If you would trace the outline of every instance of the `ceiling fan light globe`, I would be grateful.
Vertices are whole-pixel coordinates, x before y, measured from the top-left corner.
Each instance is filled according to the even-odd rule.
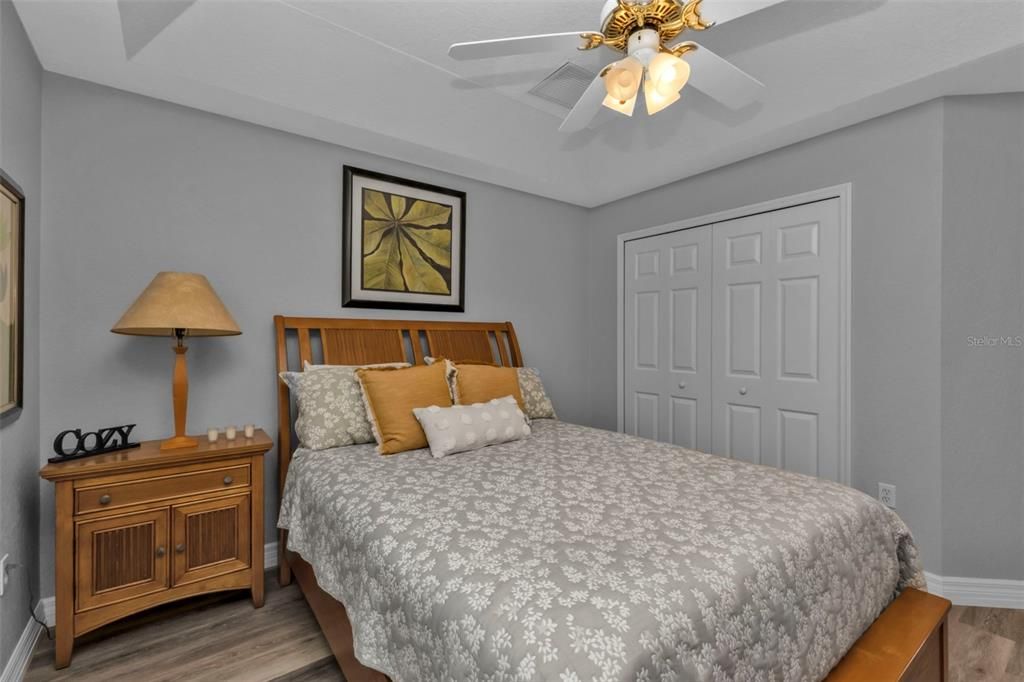
[[[653,115],[667,108],[676,102],[682,97],[676,92],[672,92],[664,93],[650,81],[647,81],[644,88],[645,102],[648,114]]]
[[[628,91],[635,87],[635,79],[632,74],[627,71],[623,70],[616,74],[615,83],[617,89]]]
[[[660,94],[667,97],[671,94],[679,93],[689,80],[691,70],[688,63],[672,54],[663,52],[656,56],[648,67],[649,82],[652,81]]]
[[[635,97],[639,90],[643,72],[643,65],[631,58],[626,58],[612,65],[604,75],[604,80],[608,96],[618,102],[626,102]]]
[[[607,96],[603,101],[603,105],[610,109],[626,116],[632,116],[637,100],[637,95],[633,95],[630,99],[623,101],[617,99],[611,96]]]

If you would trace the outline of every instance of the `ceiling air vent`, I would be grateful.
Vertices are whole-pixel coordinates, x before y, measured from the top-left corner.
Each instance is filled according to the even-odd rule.
[[[529,90],[529,94],[571,110],[573,107],[596,76],[597,75],[568,61],[538,84]]]

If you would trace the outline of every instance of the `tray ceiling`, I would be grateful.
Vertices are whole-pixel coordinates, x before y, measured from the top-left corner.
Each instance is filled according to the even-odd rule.
[[[603,110],[595,128],[567,137],[556,130],[567,109],[530,91],[567,63],[594,74],[615,55],[606,49],[457,63],[446,56],[449,43],[533,33],[597,29],[601,0],[398,0],[14,0],[43,66],[47,70],[584,206],[595,206],[942,95],[1024,90],[1024,4],[1016,0],[789,0],[704,32],[698,39],[766,84],[765,100],[738,112],[728,110],[694,90],[685,90],[683,101],[658,116],[627,119]],[[743,0],[704,0],[704,16],[713,20],[717,6],[745,4]]]

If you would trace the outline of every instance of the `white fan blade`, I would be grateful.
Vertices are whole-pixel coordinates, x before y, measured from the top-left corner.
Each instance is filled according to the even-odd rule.
[[[594,79],[574,106],[559,128],[559,132],[572,133],[579,132],[587,127],[598,113],[606,95],[606,88],[603,80],[600,75]]]
[[[467,60],[498,57],[544,52],[570,50],[581,47],[585,42],[580,35],[594,33],[591,31],[572,32],[526,36],[452,44],[449,50],[449,56],[458,60]]]
[[[702,8],[702,15],[706,21],[713,22],[718,25],[761,10],[772,5],[778,4],[785,0],[715,0]]]
[[[765,87],[762,83],[720,56],[702,46],[698,46],[697,50],[686,54],[682,57],[691,65],[691,74],[688,85],[697,89],[731,109],[740,109],[758,100]]]

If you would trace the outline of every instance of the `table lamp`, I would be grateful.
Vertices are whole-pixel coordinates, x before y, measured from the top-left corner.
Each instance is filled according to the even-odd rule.
[[[186,423],[188,387],[184,340],[185,336],[225,336],[242,334],[239,327],[206,278],[200,274],[171,272],[160,272],[122,316],[111,331],[119,334],[149,336],[173,336],[178,341],[174,350],[176,356],[173,374],[173,400],[175,435],[161,443],[161,450],[195,447],[198,440],[186,436]]]

